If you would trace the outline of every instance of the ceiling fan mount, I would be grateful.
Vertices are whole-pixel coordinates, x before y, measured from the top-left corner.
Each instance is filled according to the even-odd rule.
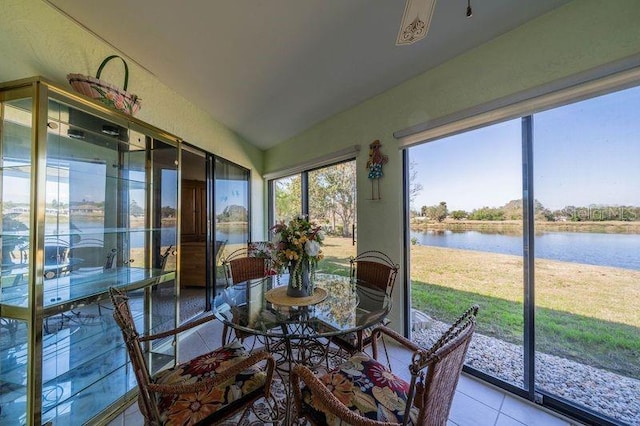
[[[436,0],[406,0],[405,8],[396,42],[397,46],[412,44],[424,38],[428,31],[436,4]],[[467,0],[466,17],[472,17],[471,0]]]

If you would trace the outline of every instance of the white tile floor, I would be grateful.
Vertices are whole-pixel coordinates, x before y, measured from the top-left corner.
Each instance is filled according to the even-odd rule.
[[[503,391],[463,373],[458,384],[447,426],[573,426],[578,424]],[[179,360],[186,360],[219,347],[222,328],[220,322],[214,321],[182,339],[179,346]],[[108,426],[131,426],[140,425],[144,422],[135,403],[122,414],[108,424]],[[411,353],[399,347],[389,346],[388,352],[393,364],[400,367],[395,370],[398,374],[404,369],[400,366],[409,365]],[[407,371],[405,379],[410,378]]]

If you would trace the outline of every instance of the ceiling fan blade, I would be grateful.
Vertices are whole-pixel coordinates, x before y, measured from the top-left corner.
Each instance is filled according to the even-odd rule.
[[[397,46],[411,44],[425,37],[429,28],[433,13],[435,8],[436,0],[406,0],[405,8],[400,27],[396,43]]]

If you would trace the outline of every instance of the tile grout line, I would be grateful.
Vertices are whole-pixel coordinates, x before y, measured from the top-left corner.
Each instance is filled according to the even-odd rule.
[[[493,426],[497,426],[498,422],[500,419],[501,413],[502,415],[501,409],[504,402],[504,396],[503,394],[502,400],[498,409],[497,408],[497,413],[498,413],[494,422]]]
[[[502,393],[502,399],[500,403],[500,405],[498,411],[501,415],[502,413],[502,409],[504,405],[506,398],[506,394],[504,393]]]
[[[504,403],[505,399],[506,396],[504,391],[497,390],[495,391],[500,392],[501,396],[501,400],[500,404],[498,408],[495,408],[480,400],[474,396],[461,390],[458,390],[456,386],[456,392],[459,392],[464,395],[483,405],[488,408],[497,412],[500,413]],[[480,383],[478,383],[479,385],[484,386],[486,386],[484,384]],[[491,389],[487,385],[486,388]]]

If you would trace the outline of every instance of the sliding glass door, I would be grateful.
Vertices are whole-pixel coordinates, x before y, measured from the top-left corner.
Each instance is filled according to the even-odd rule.
[[[537,113],[409,148],[409,160],[413,167],[406,192],[410,195],[410,276],[412,339],[428,346],[448,322],[474,302],[481,306],[477,331],[465,363],[468,371],[540,404],[563,411],[595,424],[640,424],[640,204],[640,86]]]
[[[625,423],[640,425],[640,87],[545,111],[534,116],[534,186],[537,200],[535,249],[536,345],[536,388],[558,398],[576,403],[588,410],[604,414]]]
[[[323,250],[324,258],[320,263],[321,271],[347,275],[349,271],[348,259],[356,254],[355,238],[356,218],[356,178],[355,161],[349,161],[309,171],[307,175],[308,179],[309,219],[323,227],[326,235]]]
[[[210,196],[207,190],[207,172],[208,162],[207,153],[196,148],[183,146],[182,152],[181,197],[181,257],[180,272],[180,319],[183,323],[199,315],[209,309],[208,302],[212,293],[207,278],[207,246],[209,237],[207,225],[208,207]]]
[[[226,285],[222,264],[224,257],[236,250],[246,247],[251,238],[250,231],[250,171],[247,169],[222,158],[214,157],[213,161],[214,191],[214,224],[215,237],[211,252],[211,261],[215,266],[216,275],[215,280],[217,292]]]
[[[250,238],[250,207],[249,203],[250,171],[247,169],[195,147],[184,144],[182,152],[181,225],[180,306],[181,318],[183,322],[192,318],[209,309],[212,298],[226,285],[221,260],[223,256],[241,247],[245,247]]]
[[[522,246],[523,220],[520,120],[515,120],[411,148],[409,154],[415,170],[413,184],[424,188],[415,194],[411,212],[410,228],[411,294],[414,340],[428,346],[463,312],[475,302],[482,306],[477,333],[469,352],[468,365],[520,388],[525,388],[523,362],[523,252]]]

